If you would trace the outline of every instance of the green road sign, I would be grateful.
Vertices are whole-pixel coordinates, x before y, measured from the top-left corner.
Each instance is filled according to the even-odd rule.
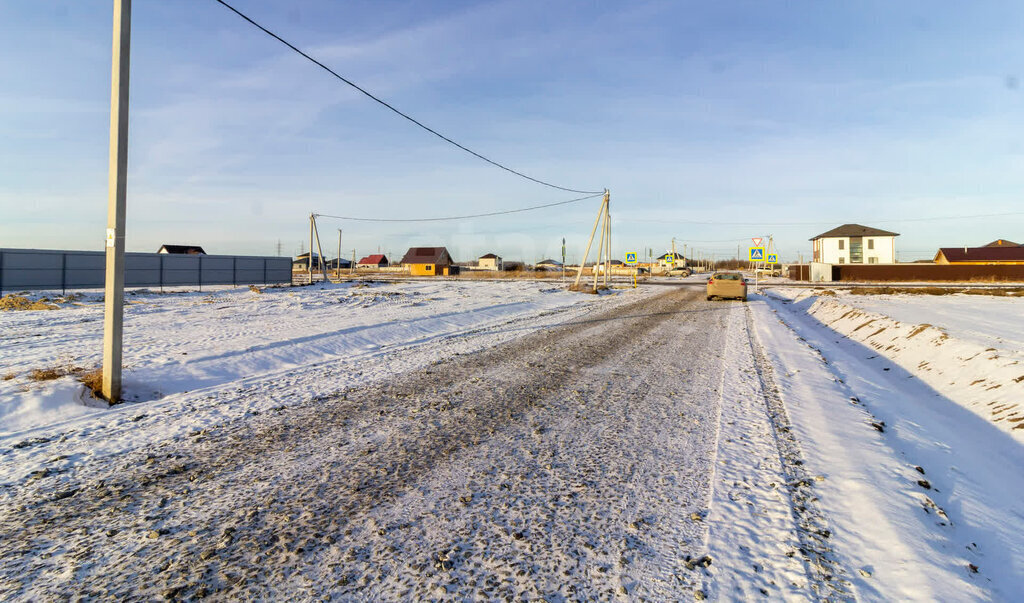
[[[750,261],[763,261],[765,258],[765,249],[762,247],[749,247],[749,253]]]

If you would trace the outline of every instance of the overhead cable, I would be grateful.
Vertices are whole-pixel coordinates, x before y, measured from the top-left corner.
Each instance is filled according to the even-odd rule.
[[[531,211],[551,207],[565,205],[599,197],[604,195],[603,192],[570,200],[517,209],[469,215],[427,218],[373,218],[357,217],[322,214],[313,214],[317,217],[322,217],[353,221],[374,222],[427,222],[446,221],[486,217]]]
[[[626,222],[635,222],[669,224],[716,225],[755,226],[794,226],[835,224],[835,221],[774,222],[747,222],[725,221],[702,221],[679,219],[632,219],[626,218],[619,221]],[[1024,215],[1024,212],[1006,212],[1001,213],[932,217],[904,218],[877,220],[871,219],[872,223],[890,223],[970,219]]]
[[[494,166],[523,178],[545,186],[564,191],[585,194],[600,194],[604,192],[580,190],[556,185],[530,176],[506,166],[470,149],[433,129],[395,107],[344,77],[273,32],[269,30],[223,0],[214,0],[222,5],[249,23],[332,75],[336,78],[393,112],[439,138],[476,157]]]

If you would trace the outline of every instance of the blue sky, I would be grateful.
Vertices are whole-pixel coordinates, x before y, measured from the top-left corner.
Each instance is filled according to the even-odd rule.
[[[454,139],[517,170],[570,188],[611,189],[615,255],[647,248],[664,251],[672,242],[727,257],[752,236],[772,234],[784,260],[810,254],[809,238],[842,223],[853,222],[896,231],[900,260],[931,257],[939,246],[979,245],[1000,237],[1024,242],[1024,215],[927,221],[922,218],[1022,212],[1024,183],[1024,4],[1011,2],[542,2],[234,1],[235,6],[361,85]],[[127,249],[152,252],[163,243],[201,244],[211,253],[274,254],[280,239],[285,254],[297,254],[308,233],[308,213],[389,217],[424,217],[493,211],[559,201],[579,196],[542,187],[497,170],[425,133],[340,83],[210,0],[134,0]],[[112,1],[100,0],[0,2],[0,247],[101,249],[106,217]],[[326,254],[333,257],[341,227],[345,257],[384,250],[398,256],[410,245],[447,245],[458,261],[490,252],[529,262],[557,255],[564,235],[572,258],[580,255],[597,209],[597,200],[543,211],[455,223],[393,224],[319,221]]]

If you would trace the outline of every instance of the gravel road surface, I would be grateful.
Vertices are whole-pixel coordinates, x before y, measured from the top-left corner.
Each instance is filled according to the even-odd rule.
[[[375,385],[315,397],[304,404],[280,408],[121,457],[104,472],[93,470],[79,482],[62,479],[59,491],[45,469],[5,493],[0,506],[0,597],[6,600],[182,598],[316,600],[692,600],[715,592],[713,559],[707,556],[708,523],[719,451],[722,385],[731,379],[724,352],[727,331],[745,330],[743,304],[705,302],[702,289],[675,289],[469,355],[458,356]],[[777,464],[799,452],[775,449],[756,452]],[[790,521],[790,497],[776,495],[779,521]],[[806,579],[785,586],[808,591]],[[793,478],[780,465],[772,475]]]

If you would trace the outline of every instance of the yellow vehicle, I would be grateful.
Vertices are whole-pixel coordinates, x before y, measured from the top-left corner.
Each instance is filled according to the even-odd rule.
[[[724,299],[729,298],[739,299],[745,302],[747,299],[747,287],[746,282],[742,274],[737,272],[716,272],[707,280],[707,300],[711,300],[714,298]]]

